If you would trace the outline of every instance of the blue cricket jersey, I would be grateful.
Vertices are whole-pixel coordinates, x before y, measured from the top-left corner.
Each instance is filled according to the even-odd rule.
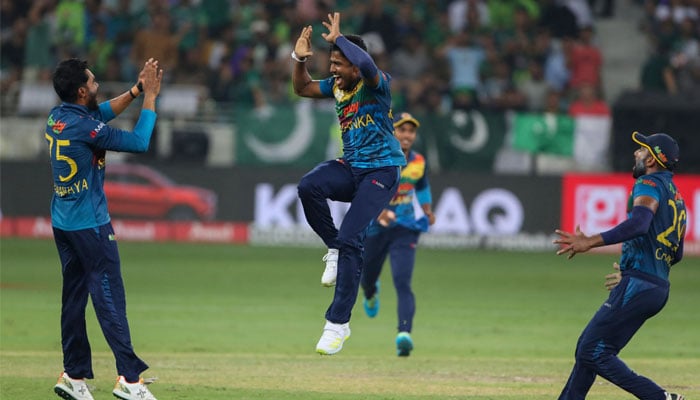
[[[324,96],[336,98],[336,112],[339,120],[343,145],[343,159],[353,167],[362,168],[376,168],[390,166],[402,166],[406,164],[405,156],[401,150],[399,142],[393,135],[393,127],[391,111],[390,77],[385,73],[379,70],[380,81],[377,88],[369,88],[362,79],[351,91],[344,91],[336,86],[333,76],[320,81],[320,89]]]
[[[98,110],[90,110],[85,106],[69,103],[62,103],[51,110],[46,124],[45,137],[48,143],[53,178],[54,192],[51,204],[52,226],[67,231],[72,231],[96,227],[108,223],[110,219],[107,208],[107,202],[103,188],[106,150],[137,152],[147,151],[157,114],[150,110],[142,110],[139,119],[133,132],[111,127],[105,123],[116,117],[108,101],[100,104]]]
[[[672,179],[673,174],[668,171],[663,171],[639,177],[633,187],[628,206],[628,212],[631,211],[633,200],[639,196],[650,196],[659,202],[659,206],[652,220],[650,228],[646,234],[624,242],[622,246],[622,254],[620,264],[620,270],[636,270],[668,280],[670,267],[677,262],[676,253],[684,237],[687,218],[685,204]]]
[[[426,174],[427,170],[426,160],[422,154],[411,150],[408,156],[407,165],[402,169],[398,188],[396,193],[386,208],[395,212],[396,220],[386,228],[381,226],[376,220],[373,220],[367,235],[374,235],[383,229],[387,229],[399,225],[411,230],[424,232],[428,230],[429,223],[426,216],[416,220],[413,202],[414,195],[420,205],[432,203],[432,197],[429,182]]]

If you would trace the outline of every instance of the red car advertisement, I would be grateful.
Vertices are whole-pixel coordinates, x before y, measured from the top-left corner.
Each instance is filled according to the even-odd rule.
[[[568,174],[563,177],[562,196],[562,212],[561,217],[562,229],[573,231],[578,224],[586,235],[608,230],[627,218],[626,211],[627,203],[634,180],[630,174]],[[686,228],[685,251],[689,254],[700,254],[700,175],[685,175],[679,174],[674,177],[674,181],[685,201],[688,215]]]

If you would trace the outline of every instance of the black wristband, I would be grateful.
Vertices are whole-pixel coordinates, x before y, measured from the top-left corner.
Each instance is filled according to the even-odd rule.
[[[132,89],[131,87],[128,92],[129,92],[129,93],[133,100],[134,99],[137,97],[137,96],[133,94]]]
[[[141,81],[138,81],[136,85],[136,86],[140,92],[143,92],[143,86]]]

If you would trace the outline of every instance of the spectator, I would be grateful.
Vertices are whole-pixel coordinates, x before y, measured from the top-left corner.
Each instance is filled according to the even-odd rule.
[[[479,73],[481,65],[485,58],[485,52],[472,36],[465,30],[453,35],[444,46],[437,51],[438,57],[445,59],[450,67],[450,88],[453,92],[467,90],[476,93],[477,88],[481,85]]]
[[[691,19],[687,18],[681,22],[679,29],[679,40],[675,43],[673,53],[670,61],[673,68],[678,85],[679,92],[687,92],[700,89],[700,41],[695,33],[697,22]]]
[[[544,78],[543,60],[536,58],[530,58],[528,65],[528,73],[524,79],[518,83],[518,89],[525,97],[525,107],[528,111],[535,112],[540,112],[544,110],[547,93],[550,88]]]
[[[481,26],[489,26],[489,8],[485,1],[481,0],[452,0],[448,6],[447,13],[449,20],[449,28],[452,33],[457,33],[462,31],[467,28],[474,29],[470,24],[478,23]],[[477,17],[469,18],[470,13]]]
[[[191,0],[180,0],[170,8],[170,15],[175,26],[179,29],[186,28],[179,43],[179,50],[180,58],[184,63],[186,58],[191,58],[190,50],[197,49],[203,44],[200,39],[208,37],[207,17],[201,5],[195,3]]]
[[[654,50],[643,64],[641,71],[641,89],[649,91],[676,94],[678,90],[677,84],[670,61],[670,49],[668,43],[662,42],[658,42]]]
[[[360,24],[359,32],[363,37],[369,33],[376,33],[381,39],[384,48],[389,55],[398,47],[398,37],[396,33],[397,27],[393,17],[383,6],[382,0],[370,0],[367,6],[366,12]],[[369,52],[374,56],[374,52],[372,50],[372,46],[368,45]]]
[[[51,21],[55,7],[55,3],[51,0],[39,0],[32,3],[28,16],[28,26],[24,59],[24,69],[22,79],[29,81],[41,80],[42,81],[50,81],[52,69],[55,62],[53,55],[52,34]]]
[[[105,23],[99,20],[93,23],[92,26],[94,30],[91,34],[92,39],[88,46],[87,52],[87,56],[92,72],[99,76],[104,76],[107,69],[107,64],[112,58],[111,56],[115,50],[114,44],[107,36],[107,28]]]
[[[26,18],[22,17],[13,20],[11,32],[2,36],[2,42],[0,64],[2,67],[2,87],[4,93],[12,83],[19,81],[21,78],[24,62],[24,58],[27,32],[28,26]]]
[[[391,72],[393,78],[392,83],[392,91],[395,96],[403,96],[408,104],[412,104],[417,101],[425,85],[424,80],[420,78],[428,71],[431,65],[432,59],[425,46],[421,41],[418,33],[412,31],[405,35],[401,40],[401,44],[391,57],[391,67],[387,69]]]
[[[138,22],[141,18],[136,14],[132,12],[132,0],[117,0],[118,2],[114,7],[106,9],[108,17],[106,20],[108,36],[114,43],[114,51],[119,69],[119,80],[129,80],[136,72],[136,66],[132,64],[129,60],[134,39],[135,32],[139,29]],[[114,66],[110,65],[110,70],[114,73]]]
[[[172,76],[178,66],[178,48],[181,37],[187,31],[181,31],[177,34],[172,33],[170,27],[170,17],[166,11],[156,11],[151,17],[152,23],[151,27],[139,30],[135,36],[131,54],[131,60],[134,65],[139,65],[149,58],[153,58],[158,60],[165,71],[172,71],[168,75],[167,81],[170,81]]]
[[[576,21],[576,25],[579,29],[586,26],[591,26],[594,22],[592,13],[589,5],[587,0],[559,0],[562,5],[567,8],[575,15]]]
[[[603,62],[601,50],[593,44],[593,29],[590,25],[581,29],[578,42],[574,43],[571,49],[571,53],[569,59],[569,67],[571,71],[571,77],[570,84],[572,88],[577,89],[586,84],[590,84],[597,88],[601,88],[601,71]]]
[[[655,9],[655,16],[657,20],[662,21],[669,19],[675,24],[679,25],[686,19],[690,19],[696,21],[700,17],[698,7],[693,5],[687,0],[660,0]]]
[[[215,37],[221,30],[232,22],[230,0],[208,0],[202,2],[201,5],[207,20],[209,33],[209,37]]]
[[[568,64],[568,56],[573,45],[573,38],[566,36],[563,40],[559,40],[552,43],[545,62],[545,79],[552,88],[558,91],[562,92],[568,89],[571,73]]]
[[[569,114],[576,119],[574,135],[573,155],[577,170],[586,171],[605,170],[609,168],[609,160],[610,136],[612,121],[610,109],[608,105],[601,97],[597,89],[594,85],[586,83],[581,85],[577,91],[577,98],[569,105]]]
[[[85,37],[87,29],[86,20],[86,10],[83,1],[79,0],[59,0],[55,14],[56,38],[59,47],[65,48],[67,53],[75,52],[79,53],[85,44]]]
[[[539,24],[540,26],[549,30],[554,38],[562,38],[566,36],[571,37],[576,37],[578,34],[578,28],[576,16],[568,7],[560,4],[558,0],[541,0],[541,11]]]
[[[492,70],[482,79],[482,84],[479,89],[479,104],[483,107],[502,111],[512,109],[524,108],[526,101],[525,96],[514,87],[511,77],[511,72],[510,67],[506,61],[501,58],[495,60]]]
[[[589,83],[584,83],[578,87],[577,94],[577,98],[569,105],[569,114],[574,117],[585,116],[597,116],[610,117],[611,113],[610,109],[606,102],[602,99],[598,93],[598,89],[596,86]]]

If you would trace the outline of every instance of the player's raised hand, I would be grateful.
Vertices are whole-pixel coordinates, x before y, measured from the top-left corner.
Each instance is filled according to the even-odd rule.
[[[140,79],[142,79],[143,89],[146,95],[151,94],[156,96],[159,94],[163,75],[163,70],[159,68],[158,60],[151,58],[145,62],[145,64],[143,69],[140,74]]]
[[[311,40],[312,28],[310,25],[303,28],[301,33],[295,44],[294,52],[296,56],[303,59],[309,56],[313,55]]]
[[[323,33],[322,36],[328,43],[334,44],[337,38],[342,35],[340,31],[340,13],[335,12],[332,14],[328,14],[328,22],[322,22],[323,24],[329,31],[328,33]]]
[[[605,277],[605,287],[610,291],[616,287],[619,283],[620,283],[622,275],[621,277],[620,267],[619,265],[616,261],[613,265],[613,267],[616,271],[616,272],[609,274],[608,273]]]
[[[570,259],[577,253],[589,251],[593,244],[590,237],[586,236],[580,229],[581,228],[577,224],[575,234],[557,229],[555,233],[561,236],[553,241],[554,244],[564,245],[561,249],[557,251],[557,255],[568,253],[568,259]]]

